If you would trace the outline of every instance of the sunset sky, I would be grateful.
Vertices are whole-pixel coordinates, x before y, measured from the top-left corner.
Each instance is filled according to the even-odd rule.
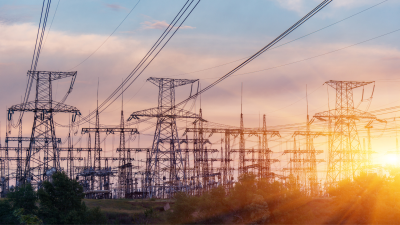
[[[277,45],[275,49],[266,52],[237,73],[203,94],[200,99],[204,118],[209,121],[239,127],[241,86],[243,82],[243,105],[244,123],[246,127],[258,127],[263,114],[267,114],[267,124],[272,127],[285,124],[306,122],[307,105],[305,96],[307,84],[309,115],[328,110],[328,92],[330,101],[329,107],[333,109],[335,101],[335,91],[323,83],[330,80],[376,81],[372,103],[366,102],[361,103],[359,109],[372,111],[400,105],[400,23],[400,0],[335,0]],[[99,102],[105,99],[129,74],[150,48],[186,1],[126,0],[113,1],[87,0],[53,0],[46,29],[46,34],[37,70],[60,71],[79,71],[74,89],[65,103],[78,107],[84,116],[96,109],[96,88],[99,79]],[[157,106],[157,87],[145,81],[150,77],[163,77],[189,79],[200,79],[201,87],[205,87],[225,74],[266,45],[315,7],[322,0],[202,0],[174,37],[140,77],[124,94],[124,107],[126,118],[132,112]],[[30,67],[40,15],[42,0],[2,0],[0,4],[0,103],[1,138],[5,137],[6,108],[20,102],[25,90],[27,79],[26,72]],[[386,151],[394,151],[396,144],[393,118],[396,114],[377,115],[382,118],[391,118],[387,125],[376,124],[377,131],[373,131],[373,147],[382,149],[378,159],[385,161]],[[100,123],[106,125],[118,125],[120,118],[121,101],[119,100],[100,115]],[[55,100],[61,100],[69,86],[69,80],[62,80],[53,84]],[[32,113],[26,113],[24,119],[24,135],[30,135]],[[186,98],[190,91],[190,86],[177,89],[177,102]],[[274,151],[284,150],[283,143],[291,139],[292,130],[283,130],[285,137]],[[356,107],[362,98],[362,87],[354,90],[354,100]],[[367,85],[364,91],[364,100],[370,97],[374,85]],[[135,8],[114,34],[110,35],[137,3]],[[144,136],[140,146],[148,147],[149,143]],[[308,34],[310,35],[285,45],[279,46]],[[60,124],[68,124],[68,120],[61,117]],[[60,129],[60,136],[65,137],[67,131]],[[393,129],[382,137],[385,128]],[[142,133],[151,135],[154,131],[150,129]],[[360,121],[360,126],[365,126],[368,121]],[[199,99],[194,110],[199,110]],[[13,130],[12,136],[17,136],[17,130]],[[318,141],[322,143],[327,140],[322,138]]]

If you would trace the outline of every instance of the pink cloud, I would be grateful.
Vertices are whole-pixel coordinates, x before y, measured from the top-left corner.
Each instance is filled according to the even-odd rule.
[[[126,10],[126,8],[117,4],[106,4],[106,8],[107,7],[115,11]]]
[[[145,29],[158,29],[162,30],[168,27],[169,25],[168,23],[164,21],[153,20],[151,21],[146,21],[141,24],[143,25],[142,28]],[[181,26],[180,29],[193,29],[196,27],[189,26],[183,25],[185,26]]]

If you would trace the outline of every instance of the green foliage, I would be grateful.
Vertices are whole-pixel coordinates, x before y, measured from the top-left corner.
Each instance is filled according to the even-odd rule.
[[[12,206],[12,210],[23,209],[26,214],[36,214],[38,208],[36,204],[37,200],[37,194],[30,183],[25,184],[27,185],[23,185],[19,187],[17,187],[9,192],[7,196]]]
[[[24,209],[20,208],[22,209],[18,209],[13,212],[13,215],[18,218],[20,224],[33,224],[38,225],[43,224],[42,220],[39,219],[36,215],[30,214],[24,215]]]
[[[106,216],[101,211],[99,207],[88,209],[83,201],[84,195],[82,186],[77,181],[69,179],[65,173],[61,172],[53,173],[51,182],[47,181],[43,182],[42,188],[36,193],[29,183],[23,186],[13,189],[8,195],[8,200],[0,200],[0,224],[42,224],[43,222],[46,224],[105,224],[107,220]],[[39,207],[35,204],[39,198]]]
[[[1,198],[0,203],[0,224],[18,224],[18,218],[11,212],[13,212],[12,207],[9,201],[7,200],[2,200]]]
[[[81,185],[74,180],[69,179],[65,173],[61,172],[53,173],[52,182],[44,181],[41,189],[38,190],[38,196],[40,201],[39,216],[43,219],[45,223],[54,224],[68,224],[85,223],[85,214],[87,210],[86,206],[82,202],[83,197],[84,199],[83,189]]]
[[[176,201],[172,208],[172,213],[171,210],[168,216],[168,221],[173,224],[178,224],[189,223],[193,221],[193,213],[194,213],[196,209],[198,204],[197,205],[196,197],[186,195],[186,193],[180,192],[175,195],[175,197]]]
[[[150,218],[154,216],[154,210],[151,206],[151,208],[145,210],[144,214],[146,218]]]
[[[89,209],[88,212],[86,222],[92,224],[105,224],[107,223],[107,219],[105,214],[100,211],[102,210],[98,207],[94,207],[96,208]]]
[[[106,223],[105,215],[103,215],[98,207],[90,210],[86,206],[82,200],[84,198],[83,187],[75,180],[67,178],[69,177],[63,172],[58,172],[53,174],[51,183],[47,181],[43,182],[42,188],[38,190],[38,195],[40,202],[39,213],[39,217],[42,218],[45,223],[52,224],[83,224],[88,223],[93,224]]]

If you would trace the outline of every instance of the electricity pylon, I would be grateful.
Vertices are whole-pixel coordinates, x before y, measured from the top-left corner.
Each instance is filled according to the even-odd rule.
[[[74,113],[76,115],[80,114],[79,110],[72,106],[67,105],[63,103],[68,95],[72,90],[73,85],[76,78],[77,71],[69,72],[35,71],[28,71],[27,75],[31,78],[32,82],[36,82],[35,87],[36,92],[34,101],[26,102],[13,106],[8,109],[9,114],[7,119],[11,120],[12,115],[15,111],[26,112],[34,112],[34,119],[31,134],[29,141],[29,148],[26,152],[25,167],[23,170],[22,182],[30,181],[34,176],[41,181],[41,174],[37,175],[33,174],[33,168],[43,166],[43,176],[46,180],[48,178],[46,173],[49,169],[51,163],[53,168],[60,170],[60,157],[57,148],[59,139],[56,138],[54,120],[53,118],[55,113]],[[60,79],[67,78],[71,77],[71,82],[69,90],[61,102],[54,101],[52,97],[52,82]]]
[[[375,120],[375,116],[369,113],[354,108],[353,93],[353,89],[370,84],[375,82],[340,81],[331,80],[324,83],[336,90],[336,100],[335,109],[315,114],[314,118],[324,121],[334,122],[334,129],[329,141],[328,164],[326,181],[328,186],[334,186],[339,181],[345,179],[352,179],[360,173],[366,167],[364,167],[367,162],[367,153],[362,150],[360,143],[356,125],[356,120],[364,119]]]
[[[148,109],[132,113],[128,119],[128,121],[132,119],[139,119],[140,116],[157,118],[157,123],[151,150],[147,155],[145,177],[145,188],[150,197],[155,197],[162,196],[166,187],[167,193],[172,194],[180,181],[185,179],[183,168],[184,167],[182,150],[180,145],[176,120],[178,118],[199,119],[200,115],[175,107],[175,88],[181,86],[197,82],[199,80],[160,78],[151,77],[146,80],[159,87],[158,103],[158,107]]]

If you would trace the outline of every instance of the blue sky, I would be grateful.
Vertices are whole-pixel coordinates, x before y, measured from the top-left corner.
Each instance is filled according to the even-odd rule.
[[[371,110],[387,107],[399,104],[399,80],[385,81],[389,79],[397,79],[400,66],[400,31],[335,53],[285,66],[279,66],[342,48],[395,30],[400,28],[400,0],[394,0],[340,0],[334,1],[283,40],[280,45],[343,19],[377,4],[383,2],[379,5],[333,26],[289,44],[267,52],[242,70],[238,74],[261,70],[262,72],[232,77],[202,95],[203,114],[211,121],[239,126],[240,100],[240,84],[244,85],[244,102],[245,126],[259,126],[259,114],[267,113],[268,123],[272,125],[305,122],[306,104],[304,98],[306,84],[309,92],[310,115],[327,109],[327,89],[322,84],[328,80],[377,80]],[[252,55],[297,21],[320,2],[315,0],[202,0],[195,10],[168,45],[140,78],[126,93],[126,113],[156,106],[157,88],[145,81],[149,76],[200,79],[203,87],[215,80],[239,64],[239,61],[201,72],[185,74],[231,62]],[[84,115],[95,108],[97,78],[100,80],[100,101],[108,96],[130,72],[160,35],[164,25],[171,21],[185,1],[142,0],[112,37],[88,60],[76,68],[78,75],[74,90],[66,103],[77,106]],[[97,48],[119,24],[137,2],[136,0],[103,1],[93,0],[61,0],[42,52],[38,69],[65,71],[77,65]],[[3,96],[0,101],[0,118],[6,118],[6,107],[19,103],[25,89],[26,72],[30,66],[42,1],[37,0],[21,1],[1,0],[0,5],[0,90]],[[103,114],[102,123],[107,125],[118,124],[120,107],[117,103]],[[68,87],[68,82],[58,82],[56,97],[59,101]],[[50,26],[58,0],[52,0],[47,31]],[[179,90],[178,99],[183,99],[188,93],[188,88]],[[331,108],[334,102],[334,91],[330,90]],[[355,102],[361,99],[361,91],[356,91]],[[30,125],[28,120],[25,130],[29,133]],[[366,92],[371,93],[372,86],[366,88]],[[278,67],[270,70],[264,69]]]

